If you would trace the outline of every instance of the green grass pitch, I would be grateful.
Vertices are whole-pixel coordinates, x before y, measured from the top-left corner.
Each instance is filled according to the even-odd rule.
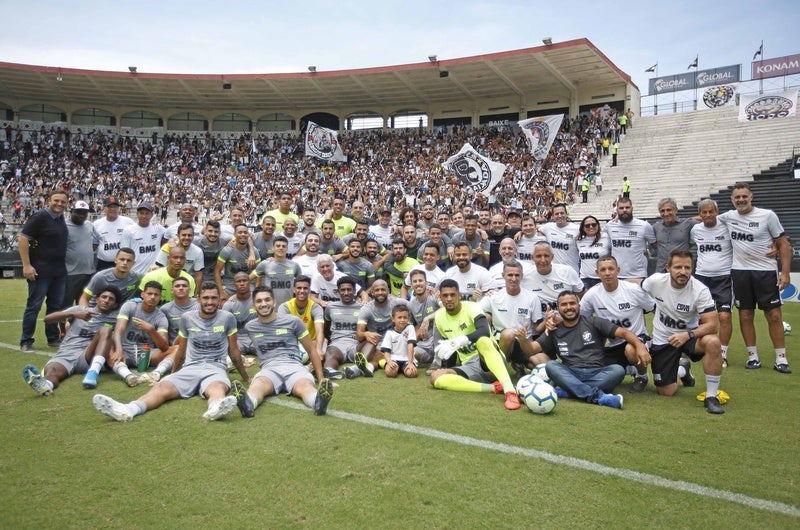
[[[46,356],[21,353],[17,347],[26,290],[21,280],[3,280],[0,310],[0,400],[1,430],[0,528],[350,528],[666,528],[800,528],[800,460],[798,455],[800,376],[800,304],[784,305],[784,319],[796,328],[786,343],[795,374],[782,376],[771,369],[773,355],[762,316],[757,321],[762,370],[744,370],[745,354],[737,327],[721,385],[732,397],[723,416],[708,415],[694,396],[705,388],[700,365],[693,366],[699,384],[670,398],[657,397],[651,385],[644,395],[629,395],[630,377],[621,386],[626,408],[621,411],[563,399],[548,417],[504,409],[501,396],[462,394],[432,390],[426,378],[389,380],[379,373],[374,378],[340,382],[326,417],[316,417],[295,398],[276,397],[258,409],[255,418],[245,420],[236,412],[220,422],[206,423],[200,417],[206,405],[198,398],[171,403],[121,425],[95,411],[79,376],[68,379],[50,398],[38,398],[23,382],[20,371],[27,362],[43,367]],[[98,390],[126,403],[146,391],[144,387],[129,388],[113,374],[102,374]],[[37,328],[37,346],[45,343],[42,324]]]

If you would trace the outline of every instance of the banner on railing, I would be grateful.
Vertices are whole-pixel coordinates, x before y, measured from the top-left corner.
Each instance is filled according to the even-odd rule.
[[[794,116],[796,112],[798,94],[798,90],[794,90],[770,94],[760,94],[740,95],[739,121],[744,122],[786,117]]]
[[[689,72],[673,75],[649,79],[649,94],[651,95],[684,90],[698,89],[720,85],[724,85],[739,82],[741,75],[741,65],[731,65],[710,69],[700,70],[696,72]]]
[[[762,79],[796,74],[800,73],[800,54],[756,61],[751,62],[751,74],[752,79]]]
[[[699,99],[698,110],[716,108],[726,106],[734,106],[736,91],[738,87],[738,83],[732,83],[732,84],[712,86],[704,89]]]

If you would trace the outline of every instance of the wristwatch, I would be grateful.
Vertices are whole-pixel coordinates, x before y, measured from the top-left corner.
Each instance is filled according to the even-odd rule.
[[[696,338],[694,331],[690,330],[688,332],[689,340],[692,340]]]

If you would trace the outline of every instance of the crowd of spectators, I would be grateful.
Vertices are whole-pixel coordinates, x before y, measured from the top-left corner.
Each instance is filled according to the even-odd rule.
[[[368,206],[366,214],[374,218],[378,208],[387,205],[397,211],[407,206],[418,207],[429,201],[437,207],[455,209],[464,205],[533,212],[541,218],[548,218],[548,208],[555,203],[574,201],[583,177],[597,170],[605,141],[614,141],[620,130],[615,110],[605,108],[564,121],[548,157],[537,162],[532,156],[516,124],[496,124],[479,127],[453,126],[422,129],[344,131],[339,137],[348,162],[330,164],[305,155],[302,136],[284,135],[225,139],[209,134],[200,139],[172,133],[157,139],[123,137],[96,132],[84,133],[42,126],[40,130],[23,134],[9,126],[0,130],[0,209],[9,223],[20,223],[41,208],[48,190],[60,187],[70,192],[70,201],[86,200],[94,212],[102,212],[102,200],[113,195],[123,206],[123,213],[133,214],[136,203],[147,200],[157,206],[157,219],[166,224],[168,212],[186,201],[195,205],[202,218],[225,215],[235,205],[245,210],[247,224],[256,225],[260,214],[272,207],[278,190],[290,189],[299,208],[310,206],[323,213],[334,195],[344,196],[347,204],[360,200]],[[452,173],[444,170],[441,165],[467,142],[487,157],[508,166],[503,180],[488,199],[460,184]]]

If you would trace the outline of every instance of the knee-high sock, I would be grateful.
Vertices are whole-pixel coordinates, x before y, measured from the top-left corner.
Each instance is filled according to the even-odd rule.
[[[434,388],[446,390],[468,392],[491,392],[493,386],[480,383],[466,378],[456,374],[443,374],[437,378],[434,384]]]
[[[477,349],[486,366],[502,385],[505,393],[514,392],[515,390],[507,370],[504,356],[492,340],[488,337],[480,337],[476,343]]]

